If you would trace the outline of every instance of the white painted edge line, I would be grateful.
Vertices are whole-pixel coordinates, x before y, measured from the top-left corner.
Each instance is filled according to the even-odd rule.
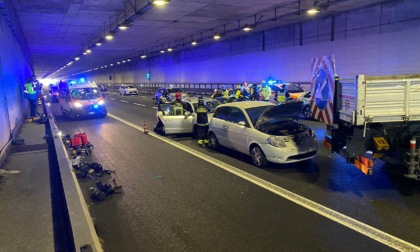
[[[71,162],[69,155],[68,157],[68,152],[65,147],[63,143],[62,142],[62,147],[67,156],[69,168],[78,194],[81,205],[89,227],[92,238],[95,244],[96,251],[99,252],[103,252],[103,249],[93,223],[93,219],[88,209],[86,201],[84,198],[83,194],[76,176],[75,173],[72,168],[72,160]]]
[[[278,195],[303,207],[327,218],[372,239],[399,251],[420,251],[420,247],[384,232],[380,230],[324,206],[285,189],[239,169],[195,150],[152,132],[149,132],[148,134],[169,144],[195,156],[248,181]],[[132,123],[112,114],[107,113],[109,116],[138,130],[144,132],[144,128]]]
[[[124,103],[128,103],[128,101],[122,100],[118,100]]]
[[[156,107],[151,107],[154,109],[159,109]]]
[[[147,105],[136,103],[132,103],[135,105],[141,106],[145,106]]]

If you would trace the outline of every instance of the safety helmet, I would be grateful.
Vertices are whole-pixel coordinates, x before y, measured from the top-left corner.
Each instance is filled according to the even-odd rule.
[[[175,94],[175,99],[178,99],[176,100],[181,99],[182,96],[181,93],[180,94],[179,92]]]

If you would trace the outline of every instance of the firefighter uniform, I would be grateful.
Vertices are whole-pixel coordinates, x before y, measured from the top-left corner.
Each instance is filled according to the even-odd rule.
[[[208,142],[208,127],[209,123],[207,114],[209,110],[208,107],[206,107],[204,103],[204,99],[201,95],[198,100],[198,105],[196,110],[197,118],[197,131],[198,144],[207,144]]]

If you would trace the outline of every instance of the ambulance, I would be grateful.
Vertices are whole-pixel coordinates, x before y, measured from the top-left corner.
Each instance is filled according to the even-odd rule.
[[[96,83],[92,81],[86,82],[75,82],[77,81],[63,82],[61,81],[58,86],[59,86],[59,101],[62,113],[66,117],[72,119],[76,119],[76,118],[93,116],[94,117],[105,117],[107,114],[107,110],[105,106],[105,102],[103,97]]]

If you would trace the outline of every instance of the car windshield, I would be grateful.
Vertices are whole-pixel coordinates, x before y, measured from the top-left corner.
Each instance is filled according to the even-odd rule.
[[[177,92],[183,93],[183,91],[181,89],[177,88],[170,88],[172,89],[167,89],[168,93],[179,93]]]
[[[265,109],[269,108],[273,106],[258,106],[260,107],[255,107],[246,109],[246,111],[248,115],[251,120],[252,124],[253,124],[255,128],[255,126],[257,122],[264,110],[267,110]]]
[[[209,113],[214,113],[215,110],[217,106],[219,106],[221,103],[219,101],[215,100],[214,101],[210,101],[206,102],[206,104],[210,109]],[[198,104],[198,103],[193,103],[194,108],[196,111]]]
[[[295,85],[291,84],[293,85],[287,85],[287,91],[290,93],[297,93],[304,92],[304,90]]]
[[[70,90],[72,98],[76,100],[84,100],[100,98],[101,96],[99,91],[98,88],[75,88]]]

